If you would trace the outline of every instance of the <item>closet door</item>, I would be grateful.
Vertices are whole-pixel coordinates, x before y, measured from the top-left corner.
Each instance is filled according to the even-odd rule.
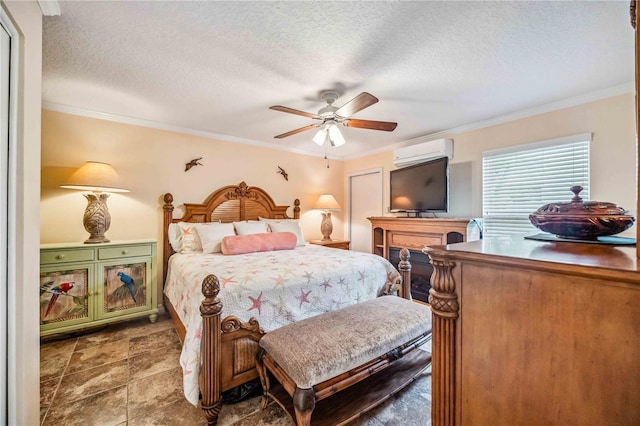
[[[381,216],[383,212],[382,187],[382,169],[376,169],[352,174],[348,176],[349,195],[349,209],[348,224],[349,238],[351,242],[351,250],[353,250],[370,253],[372,248],[372,229],[370,221],[366,218],[374,216]]]

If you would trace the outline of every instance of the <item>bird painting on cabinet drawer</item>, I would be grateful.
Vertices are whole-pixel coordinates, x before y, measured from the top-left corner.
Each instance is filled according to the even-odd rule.
[[[67,295],[70,290],[74,287],[74,282],[65,282],[53,287],[49,290],[52,294],[51,299],[50,298],[45,314],[45,318],[49,315],[55,304],[61,294]]]
[[[126,287],[134,303],[137,303],[135,296],[134,287],[134,279],[130,276],[121,271],[116,273],[122,283],[124,287]]]

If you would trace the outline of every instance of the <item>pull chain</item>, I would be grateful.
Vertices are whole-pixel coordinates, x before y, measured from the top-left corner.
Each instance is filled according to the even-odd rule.
[[[326,143],[324,144],[325,150],[324,159],[327,160],[327,164],[326,168],[329,169],[330,167],[328,158],[327,153],[328,142],[324,142]]]

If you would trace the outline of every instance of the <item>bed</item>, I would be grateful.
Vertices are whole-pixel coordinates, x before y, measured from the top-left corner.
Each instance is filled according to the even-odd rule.
[[[170,228],[194,222],[200,224],[220,222],[227,223],[258,222],[265,219],[280,222],[296,221],[300,215],[300,201],[295,199],[292,217],[287,214],[288,206],[277,206],[267,191],[243,183],[226,186],[211,193],[202,204],[185,203],[183,217],[174,218],[173,194],[163,194],[163,261],[164,303],[173,320],[183,345],[181,360],[185,382],[185,397],[193,403],[199,402],[209,424],[215,424],[222,405],[221,393],[257,378],[256,355],[260,338],[268,331],[298,320],[393,292],[410,297],[402,283],[408,283],[410,271],[407,252],[396,271],[382,256],[336,249],[302,243],[291,250],[278,250],[234,255],[191,253],[176,253],[170,242]]]

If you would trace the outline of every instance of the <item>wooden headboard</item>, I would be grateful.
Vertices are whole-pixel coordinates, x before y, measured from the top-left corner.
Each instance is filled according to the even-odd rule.
[[[248,186],[244,181],[239,184],[226,186],[212,192],[202,204],[185,203],[185,214],[180,218],[173,218],[173,195],[169,193],[164,194],[163,217],[163,284],[166,278],[168,259],[175,252],[169,243],[168,234],[168,228],[171,223],[184,222],[207,222],[216,221],[227,222],[250,220],[257,220],[259,216],[264,218],[279,219],[288,219],[287,210],[290,206],[277,206],[269,194],[261,188]],[[300,213],[300,199],[294,199],[293,218],[298,220]]]

